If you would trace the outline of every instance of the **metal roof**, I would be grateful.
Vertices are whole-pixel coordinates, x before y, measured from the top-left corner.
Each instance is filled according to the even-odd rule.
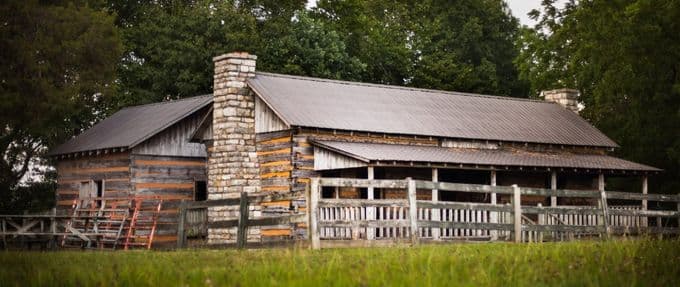
[[[467,164],[493,166],[510,166],[564,168],[570,168],[604,170],[637,171],[661,171],[659,169],[649,166],[628,161],[607,155],[593,154],[554,153],[505,150],[500,149],[496,150],[455,148],[449,148],[434,146],[424,146],[366,143],[327,141],[313,141],[312,144],[365,162],[390,161],[459,164]]]
[[[618,145],[578,115],[554,103],[532,100],[410,88],[274,74],[259,72],[254,78],[248,79],[248,84],[263,101],[288,125],[296,126],[358,131],[473,139],[585,146],[616,147]]]
[[[213,99],[212,95],[205,95],[172,101],[129,107],[122,109],[99,123],[51,151],[48,155],[56,155],[113,148],[131,148],[160,132],[211,103]]]

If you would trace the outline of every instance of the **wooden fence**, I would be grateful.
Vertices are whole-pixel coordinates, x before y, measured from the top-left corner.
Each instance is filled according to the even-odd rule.
[[[409,241],[415,245],[421,240],[437,240],[458,238],[471,239],[479,238],[494,240],[512,238],[515,242],[532,241],[561,240],[584,236],[595,236],[608,237],[615,234],[640,234],[645,233],[678,234],[678,227],[661,226],[661,218],[680,218],[680,195],[640,194],[609,191],[575,190],[557,190],[534,188],[464,184],[411,180],[380,180],[329,178],[314,178],[311,182],[311,188],[308,202],[311,243],[313,248],[320,248],[322,243],[364,241]],[[441,191],[499,194],[512,196],[511,204],[427,201],[416,199],[416,189],[435,189]],[[327,187],[379,188],[403,189],[407,191],[407,199],[320,199],[321,189]],[[593,198],[598,201],[598,206],[521,206],[521,196]],[[637,206],[608,206],[608,199],[668,202],[676,203],[677,210],[644,210]],[[657,226],[647,226],[647,217],[657,217]]]
[[[250,195],[242,192],[240,198],[232,198],[216,200],[194,202],[192,201],[181,201],[179,212],[178,236],[177,247],[182,248],[187,247],[187,237],[193,232],[205,232],[201,230],[204,228],[206,233],[208,228],[237,228],[237,233],[236,248],[245,248],[247,244],[248,227],[257,227],[281,225],[305,222],[307,217],[305,214],[294,214],[278,216],[258,217],[251,216],[249,206],[268,202],[288,200],[294,200],[304,195],[301,194],[291,194],[281,195],[277,194],[269,195]],[[208,207],[223,207],[226,206],[239,206],[238,218],[215,221],[208,221]]]

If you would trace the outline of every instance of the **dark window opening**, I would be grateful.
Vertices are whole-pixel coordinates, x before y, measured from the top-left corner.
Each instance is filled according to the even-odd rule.
[[[195,181],[195,186],[194,201],[206,201],[207,199],[207,185],[206,181]]]
[[[94,180],[94,187],[95,189],[92,195],[94,197],[98,199],[95,202],[96,207],[100,207],[102,206],[102,202],[101,198],[103,197],[104,193],[104,181],[102,180]]]

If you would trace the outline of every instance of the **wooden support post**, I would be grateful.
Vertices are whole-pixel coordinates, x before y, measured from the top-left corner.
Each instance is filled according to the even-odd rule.
[[[248,230],[247,226],[248,222],[248,218],[249,206],[247,193],[242,191],[240,199],[239,216],[237,232],[237,248],[241,249],[245,248],[247,241]]]
[[[611,231],[609,227],[609,221],[608,210],[607,199],[605,189],[605,183],[604,174],[600,173],[598,176],[598,190],[600,191],[601,197],[600,202],[600,206],[602,210],[602,216],[603,220],[602,221],[604,228],[604,238],[609,239]]]
[[[2,219],[2,232],[3,234],[2,238],[3,244],[3,249],[7,249],[6,232],[7,234],[6,221],[5,219]]]
[[[543,213],[539,213],[538,216],[537,224],[540,226],[544,225],[546,224],[546,220],[547,214]],[[543,231],[539,231],[538,234],[536,242],[543,242]],[[542,205],[541,203],[537,203],[539,204],[537,205],[539,208],[543,206]]]
[[[177,248],[180,249],[185,247],[186,245],[186,235],[185,228],[187,209],[187,202],[183,199],[180,204],[179,211],[177,238]]]
[[[557,171],[553,170],[551,174],[551,190],[556,191],[557,189]],[[557,196],[554,195],[550,197],[551,207],[556,207],[557,205]]]
[[[56,236],[57,230],[57,223],[56,219],[57,213],[56,207],[52,209],[52,216],[50,219],[50,232],[53,234],[50,236],[50,240],[49,245],[50,249],[56,249],[57,247],[57,234]]]
[[[496,186],[497,184],[497,174],[495,170],[490,171],[490,185],[492,186]],[[498,212],[494,211],[490,211],[490,222],[496,224],[494,223],[498,223]],[[493,191],[490,196],[490,200],[492,205],[496,205],[497,203],[497,194]],[[498,231],[496,230],[490,230],[490,232],[491,240],[494,241],[498,239]]]
[[[642,179],[642,194],[646,196],[648,193],[648,176],[644,175]],[[644,217],[641,217],[641,227],[646,228],[648,225],[648,219],[646,216],[642,216]],[[648,201],[647,199],[643,199],[641,204],[642,206],[642,210],[647,212],[648,208]]]
[[[319,178],[312,178],[311,181],[309,198],[310,202],[308,211],[309,213],[309,230],[311,238],[311,245],[312,249],[320,249],[320,237],[318,225],[318,202],[321,191],[320,180]]]
[[[432,215],[431,220],[434,221],[440,221],[440,210],[434,208],[430,210]],[[439,228],[432,228],[432,236],[433,240],[440,240],[440,233],[441,229]],[[439,198],[439,193],[438,189],[432,189],[432,202],[438,202]],[[438,182],[438,169],[433,167],[432,172],[432,181],[434,182]]]
[[[376,212],[375,207],[367,207],[367,219],[370,220],[375,220],[376,218],[375,219]],[[373,240],[375,236],[375,228],[373,228],[367,227],[366,231],[367,239],[369,240]],[[369,166],[368,168],[367,166],[367,178],[372,181],[375,177],[374,172],[374,167]],[[372,200],[374,199],[374,187],[368,187],[367,190],[367,199]]]
[[[513,199],[512,201],[514,213],[513,215],[514,227],[514,240],[517,244],[522,242],[522,232],[521,228],[522,224],[521,197],[520,188],[516,185],[512,185],[513,189]]]
[[[416,187],[416,183],[411,177],[407,178],[408,196],[409,206],[410,228],[410,236],[412,245],[418,245],[418,223],[417,225],[418,218],[417,213],[418,215],[417,204]]]

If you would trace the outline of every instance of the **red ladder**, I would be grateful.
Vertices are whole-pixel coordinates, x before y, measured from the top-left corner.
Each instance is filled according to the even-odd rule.
[[[145,207],[143,198],[134,198],[134,208],[132,217],[130,218],[130,222],[125,239],[124,250],[128,250],[131,246],[137,246],[146,247],[147,250],[151,248],[156,230],[158,219],[162,205],[162,199],[156,199],[157,201],[153,208],[149,209]],[[138,231],[147,231],[143,234],[137,234]]]

